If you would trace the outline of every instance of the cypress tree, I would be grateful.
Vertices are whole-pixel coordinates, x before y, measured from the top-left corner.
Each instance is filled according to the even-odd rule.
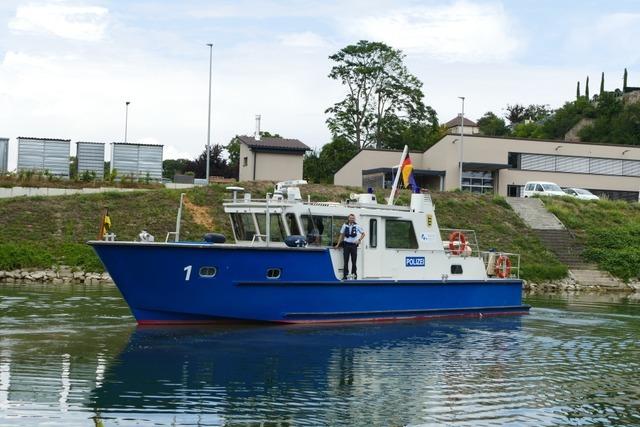
[[[600,91],[600,95],[601,97],[604,93],[604,73],[603,71],[601,75]]]
[[[625,67],[624,71],[623,80],[623,92],[625,92],[627,88],[627,78],[628,72],[627,74],[627,70]]]
[[[588,100],[590,99],[589,92],[589,78],[588,75],[586,79],[585,92],[585,96],[587,99]]]
[[[580,83],[578,80],[577,85],[576,96],[576,100],[579,100],[580,96],[581,96],[580,91]]]

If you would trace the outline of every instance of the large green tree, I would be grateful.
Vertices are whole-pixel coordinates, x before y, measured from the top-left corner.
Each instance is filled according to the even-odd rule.
[[[513,126],[524,121],[525,117],[526,107],[520,104],[512,104],[514,105],[509,104],[506,108],[507,114],[506,112],[505,118],[511,123],[509,124]]]
[[[485,135],[496,136],[509,135],[509,129],[506,124],[504,120],[493,113],[494,112],[489,111],[482,116],[477,122],[479,129],[481,134]]]
[[[437,119],[433,111],[423,103],[422,81],[409,72],[403,61],[405,57],[402,52],[383,43],[362,40],[356,44],[347,46],[328,58],[335,62],[328,76],[342,83],[348,89],[345,98],[326,110],[329,115],[327,122],[330,130],[335,138],[342,138],[350,142],[358,149],[368,147],[385,147],[385,142],[417,124],[427,124],[437,128]]]
[[[163,172],[162,174],[163,178],[173,179],[176,174],[182,174],[188,170],[192,161],[188,159],[167,159],[163,161]]]
[[[337,138],[333,139],[330,143],[326,144],[319,150],[314,150],[305,154],[303,169],[303,176],[311,182],[320,183],[332,183],[334,174],[358,153],[358,150],[353,143],[343,138]]]

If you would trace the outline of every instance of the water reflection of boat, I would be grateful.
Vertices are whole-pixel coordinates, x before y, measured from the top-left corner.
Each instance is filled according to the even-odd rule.
[[[476,357],[486,350],[487,371],[477,373],[488,377],[505,374],[500,366],[509,363],[501,356],[492,361],[497,349],[510,346],[521,323],[519,316],[476,320],[435,321],[427,327],[418,322],[377,325],[351,325],[343,327],[258,327],[179,329],[140,328],[133,332],[127,346],[107,369],[102,386],[93,390],[91,399],[95,412],[106,418],[111,413],[145,412],[149,415],[172,412],[187,416],[196,414],[214,417],[211,423],[257,421],[291,421],[295,424],[317,420],[318,424],[326,424],[329,418],[347,416],[350,405],[377,405],[370,400],[384,397],[385,417],[401,408],[412,414],[425,397],[426,390],[441,387],[469,387],[458,377],[464,370],[452,369],[451,359],[460,360],[466,366],[466,354]],[[399,419],[403,425],[411,420]]]

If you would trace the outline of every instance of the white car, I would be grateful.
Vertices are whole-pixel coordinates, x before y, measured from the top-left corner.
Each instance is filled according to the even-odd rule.
[[[557,184],[551,182],[537,181],[533,182],[527,182],[522,191],[521,196],[525,198],[536,196],[568,196]]]
[[[599,200],[598,196],[585,189],[577,188],[569,187],[571,188],[564,188],[565,193],[573,197],[575,197],[582,200]]]

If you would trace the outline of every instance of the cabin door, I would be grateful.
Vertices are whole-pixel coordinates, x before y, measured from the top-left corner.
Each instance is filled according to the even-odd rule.
[[[383,251],[384,248],[380,246],[379,233],[382,228],[380,218],[376,217],[363,217],[362,220],[364,229],[367,234],[361,245],[362,251],[362,261],[361,268],[363,272],[363,278],[378,278],[382,277]]]

